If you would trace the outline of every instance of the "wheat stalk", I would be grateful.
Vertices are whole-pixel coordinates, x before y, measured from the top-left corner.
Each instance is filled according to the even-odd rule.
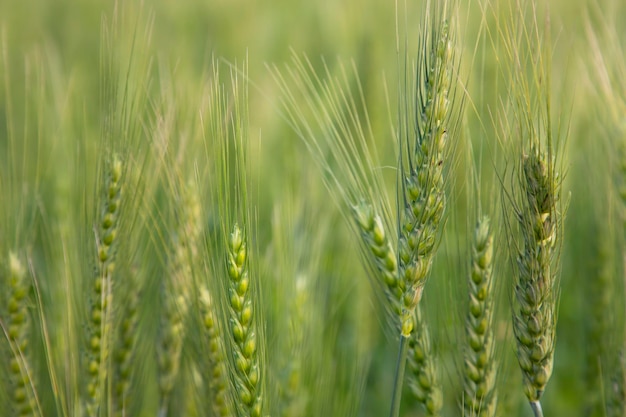
[[[399,209],[398,271],[399,275],[399,287],[402,293],[400,301],[402,308],[400,345],[390,417],[399,416],[401,390],[407,350],[429,346],[429,334],[418,308],[436,250],[440,224],[444,214],[446,202],[444,187],[444,162],[448,156],[449,142],[449,125],[452,105],[450,95],[454,64],[452,37],[448,21],[441,18],[440,11],[436,9],[437,13],[435,18],[440,20],[426,29],[421,42],[416,77],[414,110],[409,106],[402,116],[399,131],[401,155],[398,183]],[[436,374],[432,360],[429,355],[425,361],[412,361],[412,374],[416,376],[426,375],[431,378],[425,386],[430,396],[426,403],[427,411],[434,415],[438,413],[442,403],[441,392],[435,381]],[[418,319],[423,335],[413,335]],[[430,26],[433,18],[428,13],[424,24]]]

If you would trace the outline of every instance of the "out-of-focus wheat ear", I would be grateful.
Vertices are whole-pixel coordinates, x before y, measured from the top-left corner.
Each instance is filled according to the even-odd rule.
[[[104,187],[104,202],[98,222],[97,245],[97,265],[94,280],[92,284],[90,300],[90,313],[87,327],[89,336],[87,353],[88,361],[86,372],[86,403],[87,415],[91,417],[97,417],[101,403],[104,384],[107,377],[107,361],[109,345],[108,337],[109,333],[111,286],[115,263],[115,248],[117,244],[117,237],[122,196],[122,163],[118,156],[114,155],[108,162]]]
[[[464,361],[463,404],[465,417],[495,417],[497,394],[495,385],[497,364],[494,353],[494,286],[492,274],[493,262],[493,240],[488,217],[484,217],[479,220],[475,230],[469,278],[469,309],[466,320],[466,341]]]
[[[606,373],[614,368],[610,367],[608,358],[614,355],[615,350],[611,348],[611,340],[615,333],[615,322],[613,318],[607,316],[607,311],[614,309],[613,298],[616,292],[613,281],[614,275],[614,239],[607,231],[608,227],[603,227],[596,223],[593,229],[596,238],[592,241],[587,241],[590,247],[589,252],[594,255],[589,271],[590,277],[585,284],[585,297],[587,308],[587,316],[585,332],[586,348],[584,374],[584,379],[586,392],[585,399],[585,415],[589,417],[600,416],[605,416],[605,390],[601,388],[605,385]]]
[[[560,183],[554,168],[554,160],[550,160],[546,154],[534,147],[523,158],[522,170],[520,177],[522,193],[519,216],[520,229],[523,237],[523,245],[518,255],[518,271],[515,284],[515,293],[516,307],[513,314],[513,327],[517,343],[517,356],[523,376],[525,394],[536,415],[542,415],[540,400],[552,373],[555,338],[557,302],[557,268],[552,265],[555,259],[561,221],[557,203],[560,196]]]
[[[304,355],[301,353],[305,342],[305,335],[309,322],[309,314],[306,307],[310,307],[310,295],[308,286],[309,280],[307,276],[299,273],[294,280],[296,280],[292,302],[290,304],[288,312],[290,318],[291,326],[289,337],[292,348],[290,352],[286,352],[290,355],[280,389],[280,398],[281,406],[280,413],[281,417],[296,417],[302,415],[306,412],[308,401],[307,388],[303,382]]]
[[[222,417],[225,417],[234,415],[230,397],[228,391],[228,376],[226,371],[225,352],[224,342],[219,328],[215,311],[216,306],[213,303],[209,291],[204,287],[200,289],[200,307],[204,328],[204,336],[207,341],[208,349],[207,356],[209,368],[205,371],[204,380],[207,390],[209,401],[212,405],[214,415]]]
[[[137,339],[137,332],[139,289],[137,285],[130,285],[128,296],[120,306],[121,320],[119,325],[117,339],[113,348],[113,367],[114,371],[113,380],[113,412],[115,417],[123,417],[129,415],[130,396],[129,396],[132,374],[132,367]]]
[[[253,417],[261,417],[263,406],[261,391],[261,370],[259,366],[257,343],[257,332],[254,314],[254,308],[250,289],[250,279],[248,269],[248,256],[246,238],[239,226],[235,225],[228,241],[227,270],[229,280],[228,285],[229,307],[229,322],[233,362],[235,371],[233,376],[236,394],[236,407],[242,415]]]
[[[160,416],[167,416],[172,392],[178,379],[181,355],[185,333],[185,323],[190,303],[190,289],[193,283],[192,266],[197,254],[198,241],[201,234],[201,210],[196,189],[191,185],[182,188],[180,200],[176,208],[178,222],[172,248],[172,253],[168,261],[167,276],[164,277],[161,288],[161,320],[159,331],[157,350],[159,379]]]
[[[9,256],[9,261],[7,319],[4,330],[8,339],[11,353],[9,364],[9,375],[8,375],[10,390],[9,394],[11,410],[6,410],[20,416],[31,416],[38,415],[36,406],[35,391],[36,384],[33,377],[29,351],[29,341],[30,321],[27,308],[29,287],[26,270],[17,255],[11,252]]]
[[[624,354],[624,350],[621,350],[617,361],[610,371],[610,379],[609,383],[606,407],[606,417],[622,417],[626,416],[626,355]]]
[[[439,379],[438,369],[436,366],[436,361],[432,349],[430,338],[430,333],[427,325],[423,318],[420,305],[415,310],[415,312],[413,320],[415,324],[415,331],[411,335],[408,345],[408,364],[409,372],[407,376],[411,390],[417,399],[423,405],[427,416],[439,416],[443,405],[443,394]]]
[[[369,256],[368,262],[372,264],[374,269],[373,273],[379,278],[381,286],[384,290],[387,302],[387,307],[394,316],[398,317],[399,321],[402,317],[402,306],[401,302],[403,290],[398,276],[397,257],[385,230],[383,222],[380,216],[375,214],[373,205],[362,203],[353,207],[353,214],[359,229],[363,243]]]

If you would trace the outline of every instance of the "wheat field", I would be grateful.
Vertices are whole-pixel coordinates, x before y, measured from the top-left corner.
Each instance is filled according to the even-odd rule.
[[[626,7],[620,0],[434,0],[385,2],[374,0],[168,1],[26,0],[0,2],[0,405],[1,415],[52,417],[301,416],[626,416],[626,24]]]

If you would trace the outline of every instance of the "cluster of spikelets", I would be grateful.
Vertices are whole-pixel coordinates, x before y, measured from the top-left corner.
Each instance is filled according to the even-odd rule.
[[[171,257],[168,261],[167,276],[163,279],[161,287],[161,323],[159,330],[157,351],[158,359],[160,411],[163,415],[167,414],[169,400],[177,380],[185,332],[185,321],[191,301],[189,291],[192,286],[192,266],[198,255],[199,240],[201,235],[201,211],[197,193],[191,186],[182,187],[180,201],[176,208],[178,222],[172,245]]]
[[[245,415],[252,417],[260,417],[262,412],[262,399],[260,387],[260,371],[257,352],[257,331],[254,323],[252,300],[250,292],[250,279],[248,271],[248,261],[247,246],[244,234],[237,224],[235,225],[231,234],[228,247],[228,275],[230,279],[228,288],[230,313],[230,332],[233,342],[233,357],[235,365],[235,388],[239,399],[240,411]]]
[[[122,162],[116,155],[108,164],[106,170],[106,180],[104,184],[104,202],[99,222],[97,249],[97,265],[90,300],[90,318],[88,322],[89,333],[87,362],[86,407],[89,416],[97,416],[108,367],[106,363],[108,352],[108,335],[110,324],[111,287],[115,265],[115,248],[122,194]]]
[[[28,276],[23,264],[15,253],[10,253],[8,258],[9,262],[8,269],[8,283],[9,297],[7,303],[7,321],[4,330],[8,339],[11,352],[10,358],[8,379],[9,384],[10,410],[15,415],[24,416],[39,415],[36,408],[35,389],[32,376],[33,368],[29,352],[30,326],[30,321],[27,309],[27,298],[29,290]]]
[[[479,221],[475,229],[469,277],[469,305],[466,323],[466,330],[467,344],[465,348],[464,367],[464,386],[463,401],[464,411],[466,416],[486,417],[495,415],[497,396],[495,389],[497,364],[495,356],[495,346],[493,330],[494,320],[494,280],[492,275],[493,269],[493,240],[488,217],[483,217]]]
[[[447,134],[450,113],[449,92],[454,65],[448,24],[445,20],[431,38],[432,46],[425,54],[429,54],[423,65],[423,86],[419,86],[416,92],[420,116],[417,120],[415,154],[408,156],[407,171],[401,185],[403,198],[400,221],[401,229],[398,245],[399,273],[402,296],[401,301],[403,306],[402,335],[406,337],[410,335],[413,329],[413,313],[421,297],[425,281],[432,264],[441,221],[444,213],[445,201],[443,166],[445,150],[448,141]]]
[[[517,355],[524,378],[525,393],[533,408],[539,407],[539,401],[552,372],[555,338],[557,298],[557,270],[553,263],[557,255],[558,233],[560,222],[558,207],[559,193],[559,180],[554,170],[554,162],[537,149],[533,148],[523,161],[521,176],[524,199],[518,212],[523,244],[517,260],[519,272],[516,276],[515,291],[516,306],[513,327],[518,346]]]

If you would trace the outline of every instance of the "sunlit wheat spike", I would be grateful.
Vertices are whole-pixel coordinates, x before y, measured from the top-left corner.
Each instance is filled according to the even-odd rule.
[[[229,324],[233,350],[232,355],[234,363],[234,378],[237,401],[237,407],[245,416],[258,417],[262,416],[263,403],[261,393],[261,370],[259,364],[257,340],[258,335],[255,322],[255,308],[251,293],[248,265],[248,257],[246,237],[243,230],[239,226],[235,225],[228,241],[227,261],[229,308],[230,317]]]
[[[417,306],[434,257],[439,230],[439,226],[445,210],[446,198],[444,188],[444,165],[447,157],[446,150],[449,146],[448,127],[451,106],[450,99],[450,90],[454,65],[452,43],[449,24],[445,21],[436,24],[431,36],[424,39],[419,59],[416,92],[416,110],[418,114],[415,121],[415,144],[401,143],[401,147],[408,146],[400,181],[402,207],[400,209],[400,231],[398,248],[399,272],[403,293],[401,301],[404,311],[402,322],[402,334],[408,336],[413,329],[412,310]],[[401,140],[408,141],[410,137]]]

